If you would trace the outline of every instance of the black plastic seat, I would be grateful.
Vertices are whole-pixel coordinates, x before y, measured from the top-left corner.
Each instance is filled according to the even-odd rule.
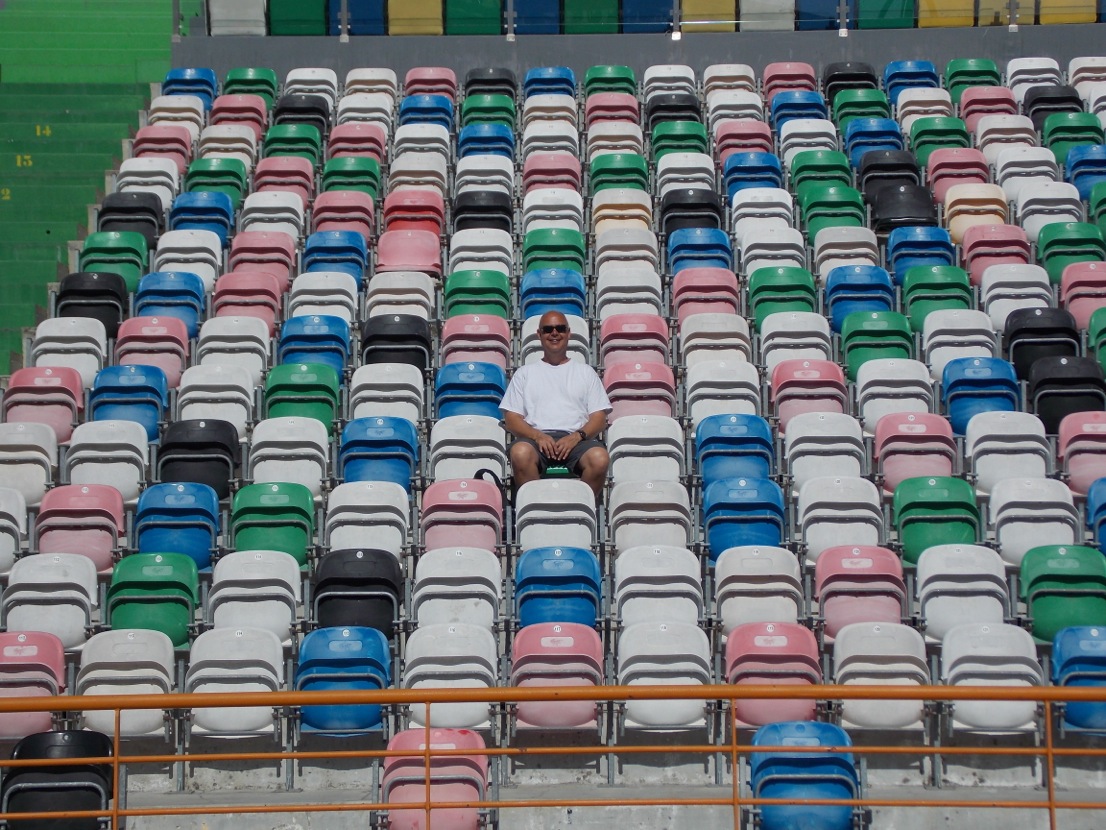
[[[76,763],[34,767],[10,767],[0,786],[0,808],[6,813],[108,811],[113,795],[113,777],[111,763],[93,763],[75,760],[113,756],[112,738],[102,733],[86,730],[64,730],[32,734],[20,740],[12,750],[11,759],[25,761],[74,759]],[[94,830],[108,823],[107,818],[66,816],[55,818],[25,819],[9,819],[6,826],[20,830]]]
[[[1035,130],[1041,132],[1046,118],[1054,113],[1075,112],[1083,112],[1083,103],[1081,97],[1074,87],[1066,85],[1053,85],[1033,87],[1026,91],[1023,104],[1023,111],[1032,120]]]
[[[315,126],[324,140],[328,134],[330,121],[330,111],[326,99],[320,95],[305,93],[284,94],[273,107],[272,118],[274,124],[309,124]]]
[[[1027,401],[1031,410],[1041,419],[1047,434],[1057,434],[1062,420],[1068,415],[1078,412],[1106,410],[1106,376],[1096,359],[1088,357],[1044,357],[1034,362],[1030,368],[1027,387]]]
[[[453,201],[453,223],[455,231],[471,228],[487,228],[500,229],[510,233],[513,229],[513,203],[510,195],[499,190],[466,190],[455,197]]]
[[[386,314],[369,317],[361,326],[361,356],[363,364],[394,363],[403,363],[415,366],[425,372],[430,367],[432,348],[432,338],[430,324],[427,320],[415,315],[401,314]]]
[[[912,153],[906,150],[873,150],[862,155],[857,173],[858,184],[867,202],[872,205],[879,191],[887,187],[903,185],[920,186],[922,182],[922,176],[916,159]]]
[[[650,133],[658,123],[666,121],[701,121],[702,112],[699,100],[694,94],[683,92],[660,93],[650,97],[645,106],[645,121]]]
[[[1006,321],[1003,339],[1006,357],[1013,365],[1018,379],[1028,379],[1031,366],[1043,358],[1072,358],[1078,356],[1080,339],[1078,328],[1074,318],[1067,310],[1054,308],[1019,308],[1010,313]]]
[[[839,91],[847,89],[877,89],[879,84],[878,77],[873,66],[869,63],[848,61],[828,63],[822,72],[822,85],[824,97],[828,104],[832,107],[834,97]]]
[[[504,94],[514,98],[517,92],[517,76],[511,69],[504,67],[482,67],[469,70],[466,74],[464,82],[465,95],[484,94]]]
[[[156,248],[158,238],[164,230],[164,212],[160,198],[154,193],[142,191],[111,192],[105,196],[97,214],[97,230],[107,232],[136,232],[142,235],[146,241],[149,250]]]
[[[165,428],[157,455],[157,476],[161,482],[196,482],[210,485],[221,500],[230,498],[232,481],[240,478],[241,452],[237,430],[232,423],[215,419],[186,419],[170,422]]]
[[[667,234],[679,229],[700,227],[707,228],[722,228],[723,207],[720,196],[713,191],[702,188],[675,188],[667,191],[660,201],[660,225],[663,233]]]
[[[126,317],[128,294],[125,281],[121,275],[110,272],[72,272],[60,280],[54,303],[54,317],[89,317],[103,322],[108,338],[115,338],[121,321]]]
[[[898,227],[937,226],[937,212],[929,190],[919,185],[891,185],[879,188],[872,205],[872,214],[871,227],[878,235],[886,234]]]
[[[341,549],[328,552],[319,560],[312,582],[312,619],[320,627],[345,626],[366,626],[381,631],[389,639],[393,639],[404,594],[402,569],[397,557],[388,551],[373,549]]]

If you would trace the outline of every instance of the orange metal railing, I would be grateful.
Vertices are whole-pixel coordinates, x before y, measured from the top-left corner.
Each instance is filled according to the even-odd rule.
[[[1036,747],[857,745],[837,749],[859,756],[1003,755],[1040,757],[1046,769],[1043,799],[867,798],[833,801],[810,799],[807,804],[848,804],[864,808],[943,808],[1036,809],[1048,811],[1050,830],[1057,830],[1057,810],[1106,810],[1106,788],[1100,801],[1060,800],[1054,781],[1057,757],[1106,758],[1106,746],[1057,746],[1053,704],[1072,702],[1106,702],[1106,687],[820,686],[714,685],[710,686],[636,686],[495,688],[155,695],[0,699],[0,712],[114,710],[116,726],[112,757],[85,759],[88,763],[111,763],[115,796],[109,811],[67,812],[65,816],[108,816],[116,829],[125,817],[386,810],[387,802],[362,802],[275,804],[270,803],[192,806],[126,807],[119,795],[122,767],[136,764],[225,761],[282,761],[336,759],[378,760],[391,756],[422,757],[429,773],[432,757],[475,754],[467,750],[431,749],[429,737],[418,753],[381,749],[300,751],[236,752],[228,742],[228,751],[215,753],[127,754],[127,741],[118,737],[121,711],[133,709],[184,711],[194,708],[270,706],[280,709],[309,705],[388,704],[425,707],[428,724],[430,703],[475,702],[506,705],[522,701],[561,700],[608,702],[673,699],[730,702],[740,699],[889,700],[922,700],[935,703],[963,700],[1034,701],[1043,705],[1043,744]],[[406,809],[425,809],[428,828],[431,808],[470,807],[502,810],[555,807],[731,807],[735,829],[740,826],[742,809],[780,802],[743,795],[740,758],[749,753],[774,749],[738,742],[749,728],[740,728],[730,705],[728,738],[709,744],[592,745],[490,746],[479,754],[507,759],[556,754],[564,756],[628,755],[660,752],[693,756],[726,754],[732,767],[729,795],[709,797],[627,797],[488,800],[431,804],[429,783],[424,803],[404,803]],[[0,760],[0,768],[66,766],[75,762],[70,758],[20,761]],[[826,747],[787,747],[786,752],[826,752]],[[45,818],[59,813],[19,813],[20,818]],[[0,813],[0,819],[16,815]]]

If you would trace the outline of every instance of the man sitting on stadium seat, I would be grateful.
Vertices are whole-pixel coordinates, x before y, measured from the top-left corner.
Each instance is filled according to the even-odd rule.
[[[570,360],[567,354],[570,338],[570,330],[565,315],[551,310],[540,318],[538,331],[543,351],[543,360],[517,368],[500,404],[506,427],[516,437],[509,451],[515,486],[537,479],[552,464],[562,464],[578,475],[600,498],[609,465],[609,455],[604,445],[597,438],[605,427],[607,414],[612,408],[601,381],[595,371],[588,365]]]

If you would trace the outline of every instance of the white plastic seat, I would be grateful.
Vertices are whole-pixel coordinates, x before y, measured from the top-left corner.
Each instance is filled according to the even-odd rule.
[[[523,551],[543,546],[554,538],[560,546],[590,549],[597,540],[597,519],[594,493],[588,485],[577,479],[540,479],[527,482],[518,488],[515,499],[515,533],[519,548]]]
[[[289,318],[300,316],[323,315],[338,317],[350,324],[358,317],[358,290],[356,280],[349,273],[337,271],[313,271],[297,275],[293,281],[286,305],[286,313]]]
[[[798,153],[813,150],[823,150],[836,151],[838,147],[838,138],[837,129],[833,122],[827,119],[811,118],[793,118],[786,121],[779,129],[779,152],[786,166],[790,170],[794,158]]]
[[[599,155],[607,153],[628,153],[643,154],[644,139],[641,127],[632,121],[624,120],[605,120],[588,126],[586,150],[589,163]]]
[[[58,444],[56,434],[49,425],[34,423],[0,423],[0,469],[3,473],[4,486],[17,490],[22,496],[27,507],[33,508],[38,506],[48,488],[55,483],[58,463]]]
[[[244,231],[285,232],[299,243],[302,239],[305,226],[305,211],[303,201],[296,192],[278,190],[265,190],[249,194],[244,200],[239,217],[239,228]]]
[[[682,92],[692,94],[696,92],[697,85],[695,73],[692,67],[684,64],[657,64],[646,67],[642,75],[642,85],[643,97],[647,99],[653,95],[660,93]]]
[[[758,622],[796,622],[806,611],[801,563],[794,553],[781,547],[741,546],[724,550],[716,560],[714,574],[715,603],[723,634],[727,635],[739,625]]]
[[[759,341],[759,358],[768,376],[781,361],[794,359],[830,360],[832,353],[831,333],[828,319],[814,312],[796,312],[784,311],[769,314],[761,321]]]
[[[293,556],[282,551],[268,550],[241,550],[223,554],[215,564],[205,610],[208,621],[217,628],[240,628],[248,625],[268,630],[277,636],[284,645],[289,645],[297,620],[297,608],[302,602],[302,577],[299,564]]]
[[[616,550],[623,551],[633,547],[650,544],[685,548],[692,540],[692,516],[689,496],[686,487],[678,481],[654,480],[646,481],[634,480],[615,483],[611,490],[608,506],[608,530]]]
[[[9,486],[0,486],[0,577],[6,577],[17,557],[25,550],[27,541],[28,522],[26,501],[21,491]]]
[[[157,157],[133,157],[122,161],[115,176],[115,188],[117,192],[146,192],[155,194],[159,198],[163,212],[168,212],[179,190],[179,169],[173,160]]]
[[[332,69],[324,67],[297,67],[289,70],[286,75],[283,87],[284,94],[308,94],[321,96],[327,101],[328,109],[332,111],[338,96],[338,78],[336,72]]]
[[[57,636],[67,650],[79,649],[87,642],[90,627],[98,614],[99,600],[96,565],[91,558],[77,553],[41,553],[20,558],[12,566],[0,606],[6,629],[10,631],[43,631]]]
[[[716,174],[714,162],[709,154],[695,152],[672,152],[664,154],[656,165],[654,190],[658,197],[664,197],[669,191],[680,188],[704,189],[714,191],[716,183]]]
[[[1042,478],[1049,474],[1051,449],[1043,424],[1037,416],[1030,413],[990,411],[978,413],[969,420],[964,439],[964,455],[969,464],[977,492],[988,493],[1003,480],[1018,478]]]
[[[651,230],[634,227],[621,227],[607,230],[597,234],[594,244],[594,258],[596,270],[622,263],[644,263],[656,270],[659,265],[659,244],[656,235]]]
[[[212,36],[235,35],[267,35],[266,6],[265,0],[210,0],[207,6],[207,15],[209,32]]]
[[[1046,225],[1058,222],[1081,222],[1084,217],[1084,207],[1076,186],[1067,182],[1036,182],[1023,186],[1018,192],[1016,203],[1018,224],[1022,227],[1031,242],[1037,242],[1040,232]]]
[[[173,230],[162,234],[159,239],[157,248],[151,257],[152,263],[151,270],[162,271],[189,271],[198,275],[203,282],[205,291],[209,293],[213,291],[216,279],[223,273],[223,257],[222,242],[216,232],[204,230]]]
[[[1011,58],[1007,63],[1005,75],[1006,84],[1013,92],[1019,107],[1023,104],[1026,92],[1034,86],[1055,86],[1063,83],[1061,69],[1058,61],[1048,56]]]
[[[193,95],[175,94],[171,95],[159,95],[154,97],[147,112],[146,123],[178,126],[182,126],[189,130],[193,144],[197,141],[205,122],[204,104],[201,98]]]
[[[407,543],[410,520],[409,494],[402,486],[393,482],[370,481],[366,482],[346,482],[333,487],[328,496],[323,532],[323,541],[330,549],[363,548],[366,539],[371,539],[373,548],[388,551],[400,558]]]
[[[1018,203],[1023,189],[1037,184],[1061,182],[1059,167],[1051,150],[1043,147],[1018,144],[1004,147],[998,152],[994,161],[995,173],[995,182],[999,184],[1010,201]]]
[[[994,357],[999,355],[999,338],[992,325],[990,317],[982,311],[967,309],[938,309],[927,314],[924,321],[921,344],[923,358],[934,380],[939,380],[949,360],[966,357]]]
[[[989,526],[1004,562],[1017,568],[1028,550],[1042,545],[1072,545],[1082,540],[1082,529],[1079,515],[1073,502],[1072,493],[1062,481],[1045,478],[1005,478],[993,484],[988,505]]]
[[[1039,140],[1031,120],[1027,115],[987,115],[980,118],[976,126],[975,135],[976,146],[983,154],[989,164],[995,165],[1000,155],[1004,150],[1017,147],[1030,148],[1039,146]]]
[[[345,94],[365,92],[376,92],[390,94],[393,98],[398,94],[399,88],[398,77],[394,69],[383,67],[358,67],[349,70],[346,74],[343,86]]]
[[[601,269],[597,269],[595,290],[596,314],[601,322],[613,314],[632,313],[660,314],[662,310],[662,289],[661,278],[655,267],[643,262],[626,263],[612,262]]]
[[[249,388],[259,385],[269,363],[271,344],[267,325],[261,318],[228,316],[209,318],[201,327],[196,353],[196,358],[198,366],[233,366],[245,370],[249,379]],[[185,370],[181,382],[182,386],[189,370]]]
[[[584,214],[583,196],[578,191],[565,187],[533,188],[524,195],[522,209],[522,229],[523,235],[531,230],[561,228],[583,232]]]
[[[719,360],[710,359],[696,362],[688,367],[685,383],[685,412],[695,427],[706,417],[717,414],[761,414],[761,377],[755,365],[747,361]]]
[[[535,152],[566,152],[576,156],[580,153],[579,135],[575,120],[559,119],[554,120],[536,119],[525,123],[521,139],[521,155],[525,157]]]
[[[209,362],[186,369],[182,376],[176,399],[177,418],[181,420],[222,420],[233,424],[240,440],[245,440],[249,427],[253,424],[255,408],[254,382],[249,369],[242,365]]]
[[[1069,60],[1067,67],[1067,82],[1081,93],[1091,85],[1106,81],[1106,59],[1102,56],[1088,56],[1084,57],[1076,57]]]
[[[514,188],[514,166],[511,159],[497,154],[475,154],[465,156],[456,162],[454,174],[454,195],[469,191],[494,191],[513,196]]]
[[[895,106],[896,117],[904,134],[909,134],[913,122],[921,117],[938,116],[950,117],[954,115],[954,109],[950,94],[946,89],[931,87],[913,87],[900,90],[898,94]]]
[[[71,484],[107,484],[116,488],[127,505],[135,505],[148,477],[150,452],[148,438],[145,427],[137,422],[126,420],[88,421],[75,427],[62,464],[62,478]]]
[[[734,194],[731,204],[731,228],[739,248],[750,233],[756,234],[758,228],[763,224],[771,225],[784,229],[792,229],[794,224],[794,199],[788,191],[781,188],[762,187],[741,189]]]
[[[789,419],[785,437],[784,452],[793,491],[799,491],[808,481],[824,475],[828,469],[841,476],[858,477],[866,473],[867,451],[861,426],[858,420],[844,413],[819,412],[803,412]]]
[[[353,418],[376,416],[401,417],[417,424],[422,420],[424,402],[424,377],[418,367],[400,363],[367,364],[355,370],[349,385],[350,411]]]
[[[700,561],[688,548],[664,546],[657,544],[627,548],[618,554],[614,562],[612,611],[623,626],[660,620],[698,624],[703,615],[704,604]]]
[[[414,314],[428,320],[435,316],[437,305],[437,286],[435,280],[426,273],[414,271],[390,271],[374,274],[369,282],[366,306],[366,313],[368,317],[384,314]]]
[[[433,480],[462,479],[476,478],[480,469],[491,469],[502,479],[506,477],[507,459],[506,434],[498,419],[489,416],[471,415],[454,415],[437,420],[431,430],[429,445],[429,465],[430,475]]]
[[[884,518],[879,491],[871,481],[858,477],[839,476],[817,476],[807,480],[798,490],[796,520],[805,548],[806,562],[814,563],[825,549],[842,545],[880,545],[884,536]]]
[[[740,273],[746,277],[762,267],[783,267],[787,266],[806,267],[806,242],[802,232],[795,228],[758,227],[756,235],[743,235],[740,244]]]
[[[980,304],[990,317],[993,328],[997,331],[1004,331],[1008,314],[1018,308],[1045,308],[1052,304],[1052,294],[1048,274],[1042,266],[1029,264],[1000,264],[988,266],[983,272],[980,290]]]
[[[915,591],[926,637],[940,642],[954,626],[969,623],[1003,624],[1009,604],[1009,590],[1006,580],[1006,566],[997,552],[985,546],[948,544],[932,546],[923,551],[918,559],[915,581]]]
[[[492,269],[510,275],[513,268],[513,241],[510,232],[497,228],[468,228],[454,232],[450,240],[449,253],[449,268],[451,272],[473,269]]]
[[[832,269],[839,266],[860,265],[879,265],[880,260],[879,245],[874,232],[867,228],[839,226],[824,228],[818,231],[814,239],[813,270],[820,283],[824,283],[827,276]]]
[[[834,682],[839,685],[928,686],[931,682],[924,638],[916,630],[904,624],[858,622],[843,627],[836,635],[833,648]],[[882,729],[922,729],[925,718],[925,700],[857,700],[842,701],[842,725],[846,727]]]
[[[204,128],[200,135],[197,152],[199,157],[208,158],[234,158],[243,162],[248,172],[252,170],[257,158],[257,136],[252,127],[238,124],[211,124]]]
[[[713,133],[718,124],[727,120],[747,119],[764,120],[764,102],[760,95],[752,90],[744,88],[727,88],[708,91],[705,96],[708,118],[708,127]]]
[[[575,125],[577,121],[577,104],[574,96],[560,93],[541,93],[527,96],[523,103],[522,123],[524,128],[534,121],[565,121]]]
[[[619,685],[707,685],[712,679],[710,644],[706,635],[696,624],[671,621],[648,621],[625,627],[619,635],[617,646],[617,680]],[[705,701],[692,699],[680,701],[674,700],[632,700],[625,703],[623,726],[628,728],[665,729],[697,727],[705,722]]]
[[[437,189],[445,199],[449,196],[447,159],[435,152],[420,152],[409,150],[404,150],[393,156],[389,171],[388,184],[389,191],[402,187],[427,187]]]
[[[82,696],[151,695],[172,693],[175,689],[176,663],[172,641],[161,631],[138,629],[119,629],[97,633],[90,638],[82,651],[74,692]],[[127,737],[167,734],[170,721],[163,709],[128,709],[120,711],[120,735]],[[115,732],[115,712],[108,710],[87,710],[82,713],[82,726],[112,736]]]
[[[407,638],[404,670],[400,686],[406,689],[437,688],[474,688],[493,687],[497,686],[499,661],[496,639],[488,628],[468,623],[440,623],[420,626]],[[485,726],[491,717],[488,703],[474,702],[431,703],[429,710],[430,726],[471,729]],[[427,707],[414,704],[410,709],[409,720],[412,726],[422,727],[426,725]]]
[[[640,415],[618,418],[607,430],[606,441],[610,457],[611,476],[614,482],[652,480],[678,481],[684,471],[684,439],[682,427],[676,419],[657,415]]]
[[[108,362],[107,336],[104,324],[99,319],[82,317],[53,317],[44,320],[36,326],[29,353],[30,365],[37,367],[66,367],[74,369],[81,375],[82,384],[85,389],[92,387],[96,375]]]
[[[876,424],[885,415],[893,413],[926,413],[932,411],[933,385],[929,369],[920,361],[895,358],[878,358],[864,362],[859,368],[855,385],[858,416],[862,422],[866,432],[874,433]]]
[[[191,644],[189,666],[183,682],[183,692],[191,694],[216,693],[231,694],[283,691],[285,682],[283,649],[277,635],[265,629],[252,627],[230,628],[217,627],[202,632]],[[280,735],[280,711],[272,706],[228,708],[198,707],[193,709],[190,727],[191,734],[209,734],[229,737],[271,734]]]
[[[322,498],[325,487],[329,482],[329,441],[326,425],[311,417],[283,416],[263,419],[255,424],[251,435],[248,468],[248,476],[255,483],[289,482],[303,484],[317,501]]]
[[[718,312],[703,312],[687,316],[680,327],[679,338],[681,360],[688,368],[703,360],[750,361],[752,354],[752,346],[748,322],[741,315]]]
[[[411,597],[410,613],[419,627],[438,624],[461,623],[476,625],[492,631],[498,620],[503,582],[499,558],[493,552],[478,548],[458,547],[429,550],[420,556],[416,565]]]
[[[710,64],[703,71],[703,84],[704,94],[709,95],[715,90],[730,89],[742,89],[755,92],[757,85],[756,75],[751,65],[739,63]]]

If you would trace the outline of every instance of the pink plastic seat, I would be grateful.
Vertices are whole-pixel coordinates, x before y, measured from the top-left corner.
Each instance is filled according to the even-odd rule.
[[[975,133],[980,118],[990,115],[1018,115],[1019,109],[1014,94],[1009,88],[993,86],[979,86],[966,88],[961,94],[959,106],[959,113],[970,133]]]
[[[512,336],[507,319],[491,315],[464,314],[451,317],[443,323],[441,338],[441,364],[472,361],[493,363],[506,370],[510,361]]]
[[[32,631],[8,631],[0,633],[0,697],[41,698],[56,696],[65,692],[66,668],[64,647],[60,639],[52,633]],[[51,711],[39,712],[0,712],[0,740],[17,740],[31,734],[50,731],[53,727]]]
[[[676,274],[672,283],[672,305],[676,312],[679,325],[682,326],[687,317],[701,313],[737,313],[739,306],[739,289],[736,274],[731,270],[719,267],[693,267],[683,269]]]
[[[312,232],[331,231],[353,231],[361,234],[370,246],[375,238],[376,224],[374,202],[371,195],[362,191],[346,190],[334,190],[319,193],[315,199],[312,212],[311,227]]]
[[[873,453],[877,471],[882,477],[882,486],[885,494],[891,494],[900,483],[907,478],[922,476],[944,477],[953,475],[954,461],[958,453],[950,422],[937,414],[901,412],[884,415],[876,424]]]
[[[297,263],[296,240],[290,235],[280,231],[240,231],[235,236],[231,245],[228,260],[229,270],[269,273],[276,277],[285,291],[289,286],[293,271]]]
[[[824,627],[824,638],[831,642],[843,627],[852,623],[875,622],[900,623],[907,593],[901,561],[895,553],[883,547],[846,545],[827,548],[819,556],[815,565],[814,597],[818,600]]]
[[[624,121],[630,121],[636,124],[640,122],[640,109],[636,97],[630,93],[620,92],[597,92],[588,96],[585,102],[585,123],[589,127],[598,122],[615,120]]]
[[[258,318],[265,322],[271,337],[275,331],[276,321],[280,318],[283,289],[277,277],[264,271],[232,271],[218,278],[215,285],[212,308],[216,317],[230,317],[241,316]]]
[[[420,271],[440,280],[442,275],[442,263],[440,239],[434,232],[423,230],[389,230],[380,235],[377,244],[377,260],[375,272],[380,273],[391,271]]]
[[[382,164],[386,156],[387,138],[383,125],[373,122],[351,122],[336,125],[331,129],[327,144],[327,158],[336,158],[350,156],[365,156],[374,158]]]
[[[179,173],[183,176],[192,157],[192,139],[189,130],[182,126],[152,124],[140,128],[136,133],[132,143],[132,152],[134,157],[147,158],[166,158],[172,160],[177,166]]]
[[[414,67],[406,73],[403,86],[404,95],[433,94],[445,95],[456,104],[458,86],[456,73],[448,67]]]
[[[675,410],[675,379],[671,368],[666,363],[641,361],[618,363],[605,369],[603,381],[613,409],[608,415],[608,422],[612,423],[620,417],[639,415],[653,415],[673,417]]]
[[[169,388],[176,388],[179,384],[181,375],[188,364],[190,341],[185,323],[179,318],[167,316],[153,317],[135,317],[124,321],[120,324],[115,343],[115,356],[117,365],[142,365],[159,367],[165,374]]]
[[[991,265],[1004,264],[1030,264],[1031,248],[1026,232],[1017,226],[1008,224],[980,224],[968,228],[964,233],[961,249],[963,266],[969,273],[971,283],[977,286],[981,284],[983,272]]]
[[[714,150],[718,165],[721,166],[730,155],[739,152],[773,152],[774,144],[772,130],[767,123],[754,119],[729,119],[719,122],[714,129]]]
[[[395,735],[388,743],[388,750],[410,754],[385,757],[381,782],[383,798],[390,805],[414,804],[421,805],[428,801],[434,804],[483,800],[488,783],[488,758],[482,752],[486,746],[482,737],[472,730],[429,729],[429,746],[425,729],[409,729]],[[476,830],[479,824],[479,809],[469,807],[432,807],[427,828],[427,810],[422,806],[404,809],[392,807],[388,810],[388,825],[391,830],[429,830],[435,826],[455,830]],[[467,750],[468,754],[434,755],[434,750]],[[429,763],[425,755],[427,748],[431,751]]]
[[[524,193],[536,188],[549,187],[566,187],[580,191],[582,178],[580,160],[573,154],[562,151],[552,152],[534,152],[526,156],[523,169],[523,187]]]
[[[817,78],[813,67],[809,63],[801,62],[787,61],[770,63],[765,66],[762,75],[762,84],[763,96],[767,105],[771,105],[773,99],[777,93],[786,90],[817,90]]]
[[[114,563],[114,553],[126,528],[125,511],[123,497],[117,489],[108,485],[85,484],[81,485],[72,484],[55,487],[44,495],[35,527],[34,547],[40,553],[76,553],[92,559],[99,573],[110,573]]]
[[[1106,306],[1106,262],[1078,262],[1067,265],[1062,272],[1059,296],[1060,305],[1071,313],[1079,329],[1087,329],[1092,315],[1097,309]]]
[[[825,360],[794,358],[782,361],[775,366],[771,375],[770,401],[779,423],[779,430],[785,433],[787,424],[794,416],[806,412],[821,412],[844,413],[848,395],[843,369],[838,364]]]
[[[605,369],[623,362],[645,362],[668,363],[669,336],[667,320],[656,314],[637,313],[612,314],[602,322],[600,337],[601,362]]]
[[[602,642],[596,630],[579,623],[536,623],[520,629],[513,639],[510,684],[517,687],[544,686],[586,687],[602,685],[604,677],[604,659]],[[597,707],[594,701],[567,701],[519,701],[516,711],[516,727],[521,728],[593,728],[597,721]]]
[[[1083,411],[1069,414],[1062,419],[1058,429],[1057,452],[1057,463],[1066,476],[1069,488],[1074,494],[1086,495],[1092,483],[1099,478],[1106,477],[1106,412]]]
[[[432,482],[424,492],[420,524],[426,549],[445,547],[474,547],[495,552],[501,540],[503,521],[502,493],[492,482],[476,479],[457,479]]]
[[[298,194],[306,205],[311,205],[315,192],[315,173],[313,165],[308,159],[296,156],[276,156],[260,159],[256,164],[253,175],[254,191],[265,191],[272,190],[293,192]]]
[[[250,94],[226,94],[217,97],[213,102],[209,115],[210,124],[226,124],[247,126],[254,131],[258,144],[262,142],[267,122],[267,112],[264,99],[259,96]]]
[[[445,206],[444,199],[440,191],[434,188],[401,187],[390,192],[384,200],[383,211],[384,229],[389,230],[415,230],[428,231],[440,236],[443,230],[445,221]]]
[[[57,437],[58,444],[68,442],[75,425],[81,420],[84,402],[83,387],[80,374],[76,369],[65,367],[44,367],[21,368],[12,373],[3,397],[3,420],[10,423],[36,423],[48,425]]]
[[[990,172],[988,164],[982,152],[973,148],[940,148],[931,153],[927,162],[927,182],[933,193],[934,202],[944,203],[948,189],[955,184],[969,183],[984,184],[990,181]]]
[[[817,640],[810,629],[793,622],[751,622],[734,627],[727,639],[725,657],[726,680],[733,685],[784,685],[806,686],[820,684],[822,678]],[[734,714],[741,724],[752,726],[791,720],[812,720],[815,715],[817,700],[782,699],[735,699]]]

